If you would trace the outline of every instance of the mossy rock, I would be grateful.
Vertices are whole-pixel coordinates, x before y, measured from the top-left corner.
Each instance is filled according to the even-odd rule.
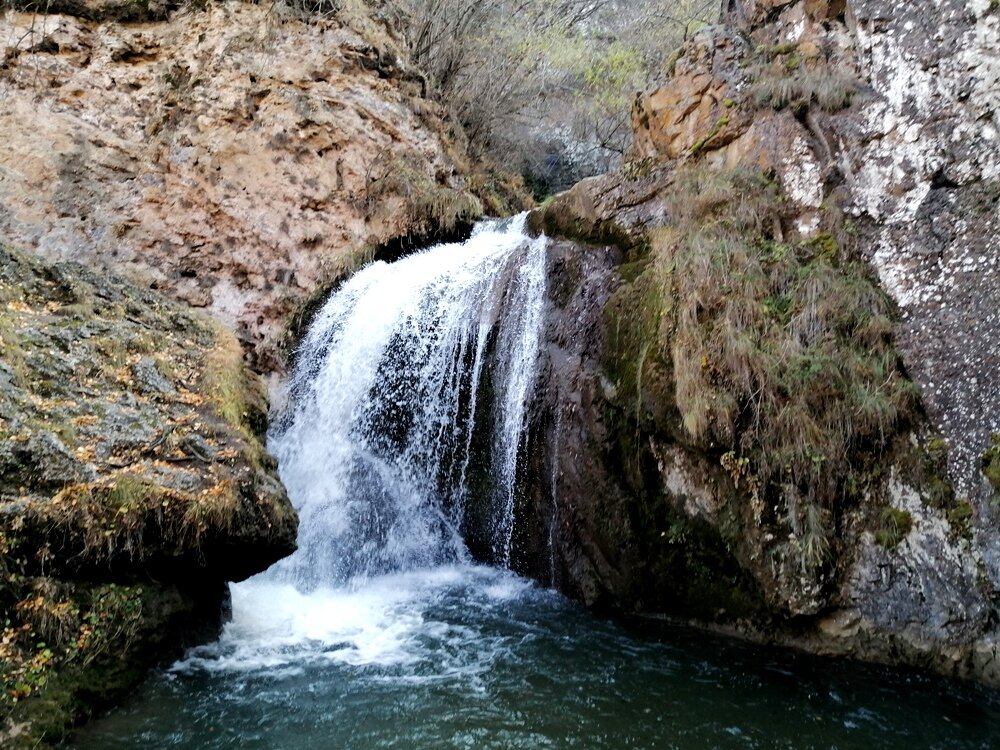
[[[555,197],[530,213],[528,217],[528,228],[531,233],[567,239],[591,245],[610,245],[632,253],[632,258],[641,257],[645,248],[642,239],[631,234],[615,220],[603,218],[597,215],[589,197],[586,183],[581,183],[570,190]]]
[[[695,163],[675,170],[662,194],[662,224],[638,240],[622,233],[617,280],[604,311],[602,367],[610,406],[603,417],[614,447],[616,469],[646,506],[664,491],[659,477],[648,478],[648,440],[666,441],[729,473],[737,489],[715,520],[714,564],[724,559],[755,581],[757,601],[784,613],[809,614],[822,610],[845,545],[839,531],[854,518],[864,519],[850,533],[870,528],[883,546],[896,547],[909,531],[913,520],[904,511],[880,516],[888,476],[880,468],[889,455],[911,455],[914,470],[905,472],[929,502],[953,509],[955,498],[946,477],[947,454],[940,461],[908,438],[922,420],[917,389],[906,374],[893,340],[898,311],[865,264],[847,260],[832,233],[790,242],[778,229],[788,219],[780,185],[753,170],[726,171]],[[610,239],[580,190],[560,196],[531,216],[548,233],[595,242]],[[682,568],[691,576],[698,565],[682,560],[680,543],[672,545],[664,570],[671,569],[675,588]],[[638,526],[658,525],[660,533],[688,527],[665,518],[637,520]],[[717,497],[728,480],[716,478],[710,486]],[[701,550],[694,557],[704,557],[705,535],[693,534]],[[732,528],[722,535],[723,516]]]
[[[32,256],[0,247],[0,329],[5,367],[0,373],[0,617],[5,622],[0,657],[0,712],[24,731],[0,738],[0,745],[58,739],[64,726],[133,685],[150,662],[176,654],[174,648],[198,621],[219,624],[227,580],[244,579],[294,550],[297,520],[263,445],[267,407],[262,381],[244,366],[242,349],[234,336],[208,318],[141,288],[74,264],[49,265]],[[83,646],[104,635],[106,641],[85,654]]]
[[[911,531],[913,526],[912,514],[906,511],[890,507],[884,510],[881,517],[881,528],[877,529],[875,533],[876,542],[887,549],[893,549],[899,545]]]
[[[992,435],[992,445],[983,455],[981,463],[982,471],[993,488],[995,496],[1000,497],[1000,434]]]

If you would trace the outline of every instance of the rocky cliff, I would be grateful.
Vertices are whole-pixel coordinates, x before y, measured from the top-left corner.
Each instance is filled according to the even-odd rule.
[[[469,168],[460,134],[441,107],[427,98],[422,75],[405,63],[389,27],[359,1],[318,6],[309,14],[309,4],[189,3],[127,3],[98,1],[79,3],[12,2],[13,7],[45,13],[8,12],[0,17],[0,133],[0,237],[59,261],[69,259],[116,270],[215,316],[241,337],[259,371],[281,370],[288,318],[304,301],[387,243],[439,236],[487,212],[504,213],[522,199],[493,178]]]
[[[1000,18],[994,2],[943,0],[921,7],[871,0],[729,0],[721,25],[702,30],[670,59],[663,86],[638,98],[633,109],[636,150],[621,172],[581,183],[532,216],[532,224],[560,240],[551,246],[546,388],[532,422],[532,471],[521,513],[548,518],[544,532],[554,538],[555,563],[531,553],[546,541],[525,539],[521,567],[549,578],[591,605],[646,615],[667,615],[825,653],[922,666],[1000,684],[997,635],[1000,549],[994,433],[1000,432],[999,341],[1000,108]]]
[[[253,575],[295,549],[296,517],[261,442],[267,404],[260,379],[245,369],[239,341],[212,320],[155,294],[76,264],[50,265],[0,246],[0,607],[4,620],[0,646],[0,745],[27,748],[60,738],[67,724],[120,695],[141,679],[145,668],[175,656],[186,642],[218,632],[228,595],[226,583]]]

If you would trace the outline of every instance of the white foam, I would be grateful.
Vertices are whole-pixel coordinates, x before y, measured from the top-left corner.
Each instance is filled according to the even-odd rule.
[[[259,577],[232,587],[233,617],[217,643],[194,649],[172,668],[176,671],[287,673],[309,663],[326,662],[351,668],[377,667],[385,678],[423,682],[456,677],[474,678],[485,672],[503,647],[497,638],[457,621],[463,615],[441,604],[450,595],[464,609],[475,607],[490,609],[534,591],[533,584],[506,571],[467,565],[406,572],[373,579],[360,588],[322,588],[304,594],[293,585]]]

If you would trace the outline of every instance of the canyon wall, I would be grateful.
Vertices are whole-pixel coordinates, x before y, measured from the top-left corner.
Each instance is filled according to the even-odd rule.
[[[406,63],[390,29],[362,2],[348,2],[335,14],[308,16],[284,6],[229,2],[173,6],[96,2],[50,6],[46,14],[9,11],[0,17],[0,133],[0,233],[12,245],[31,249],[52,260],[73,260],[116,271],[215,316],[242,339],[258,371],[282,371],[290,318],[311,296],[356,267],[387,243],[425,241],[462,228],[486,211],[500,214],[520,207],[521,197],[488,174],[472,169],[464,152],[463,137],[441,106],[428,99],[422,75]]]
[[[582,182],[531,216],[533,227],[559,239],[550,250],[550,302],[545,385],[532,425],[530,481],[521,511],[551,518],[556,564],[526,554],[521,565],[594,606],[645,616],[669,615],[749,637],[800,646],[811,651],[927,667],[951,675],[999,683],[997,555],[1000,551],[994,436],[1000,429],[997,386],[1000,294],[998,90],[1000,15],[992,3],[943,0],[919,8],[874,0],[734,0],[725,5],[722,24],[701,30],[669,60],[664,85],[638,97],[633,108],[634,152],[620,172]]]

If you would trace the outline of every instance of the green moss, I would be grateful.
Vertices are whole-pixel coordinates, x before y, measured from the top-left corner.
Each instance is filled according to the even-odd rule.
[[[971,504],[967,501],[962,501],[949,511],[947,516],[948,521],[954,531],[961,536],[969,536],[971,532],[971,522],[974,516],[974,510]]]
[[[654,368],[662,369],[664,365],[660,333],[663,318],[670,313],[663,296],[663,284],[658,278],[658,269],[645,260],[642,264],[643,270],[618,288],[605,306],[604,315],[607,344],[605,348],[604,368],[617,392],[617,402],[624,405],[639,418],[645,413],[642,404],[644,372]],[[629,276],[637,267],[628,265],[625,269]],[[647,379],[647,390],[653,380]]]
[[[32,256],[0,248],[0,425],[0,487],[8,500],[0,530],[0,747],[61,740],[63,728],[136,681],[146,666],[165,652],[152,645],[191,623],[166,622],[180,607],[204,607],[197,617],[217,617],[222,593],[220,580],[231,566],[255,565],[232,550],[253,544],[257,554],[273,556],[277,547],[291,548],[295,516],[272,479],[263,477],[273,468],[260,443],[267,407],[261,382],[246,370],[238,340],[198,314],[117,279],[72,264],[47,265]],[[135,390],[136,366],[152,364],[173,387],[154,396]],[[11,382],[14,361],[25,368],[24,382]],[[27,727],[16,737],[4,734],[14,725]],[[117,580],[117,587],[92,581]]]
[[[835,264],[839,258],[840,252],[840,246],[836,238],[830,233],[823,233],[804,241],[801,246],[810,254],[812,259],[819,260],[823,260],[831,264]]]
[[[942,509],[949,507],[953,502],[955,497],[954,490],[950,482],[938,475],[932,475],[925,483],[923,488],[925,492],[928,505],[935,508]]]
[[[875,533],[876,542],[887,549],[893,549],[901,543],[911,531],[913,523],[912,516],[909,512],[890,507],[884,510],[881,517],[881,526]]]
[[[612,220],[595,220],[583,215],[574,204],[574,199],[571,191],[558,195],[546,205],[531,212],[528,218],[528,228],[530,232],[537,234],[543,233],[551,237],[560,237],[591,245],[605,245],[617,247],[627,252],[632,252],[636,255],[642,255],[641,251],[635,252],[642,240],[632,235],[620,224]]]
[[[691,519],[665,505],[652,513],[643,522],[651,532],[650,548],[646,555],[649,565],[648,576],[654,590],[671,592],[669,599],[656,601],[655,607],[658,612],[678,613],[707,622],[754,618],[763,614],[765,600],[756,583],[738,563],[730,546],[718,529],[702,520]]]
[[[1000,434],[996,434],[992,436],[992,445],[983,455],[981,463],[982,470],[987,479],[993,487],[995,493],[1000,497]]]
[[[784,65],[785,70],[790,72],[796,70],[802,66],[802,60],[797,54],[791,54],[786,59]]]
[[[532,208],[535,202],[528,190],[523,178],[493,164],[477,164],[478,169],[470,174],[467,179],[469,191],[482,203],[482,210],[488,215],[496,217],[505,217]]]
[[[730,124],[730,119],[727,115],[718,119],[708,134],[693,145],[690,150],[691,155],[695,155],[705,148],[708,143],[720,133],[723,128]]]
[[[927,442],[926,450],[930,459],[940,466],[946,467],[949,454],[949,447],[947,442],[942,436],[935,436]]]
[[[793,42],[787,42],[770,47],[767,51],[771,57],[775,57],[784,55],[788,55],[796,51],[798,47],[797,43]]]
[[[22,732],[6,738],[0,733],[5,748],[31,748],[62,742],[71,723],[134,686],[142,676],[142,671],[150,656],[141,657],[136,653],[140,646],[140,630],[158,603],[151,587],[142,585],[78,584],[56,588],[44,579],[39,579],[26,590],[27,598],[18,604],[18,611],[24,615],[24,625],[16,631],[10,628],[4,633],[5,657],[0,663],[0,706],[8,716],[9,725],[20,725]],[[54,632],[51,623],[55,617],[60,623],[61,632]]]

